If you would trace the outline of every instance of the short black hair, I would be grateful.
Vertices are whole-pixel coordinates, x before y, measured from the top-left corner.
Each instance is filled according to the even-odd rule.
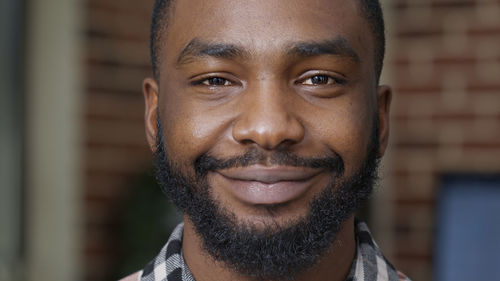
[[[376,81],[378,82],[381,74],[385,52],[385,29],[382,9],[379,0],[357,0],[359,3],[362,16],[367,20],[374,35],[375,43],[375,48],[374,52],[375,58],[375,65]],[[161,43],[164,32],[168,24],[168,16],[173,0],[155,0],[153,8],[151,25],[150,28],[150,53],[153,72],[155,79],[158,79],[159,71],[159,55],[162,45]]]

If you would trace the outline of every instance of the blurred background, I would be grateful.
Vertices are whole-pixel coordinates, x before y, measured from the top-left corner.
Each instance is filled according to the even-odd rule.
[[[151,75],[148,44],[149,25],[152,0],[0,0],[0,281],[80,280],[93,281],[115,280],[140,268],[151,259],[167,239],[171,228],[180,217],[172,208],[156,186],[152,177],[152,159],[144,135],[141,84],[143,78]],[[387,29],[388,46],[383,81],[394,88],[390,148],[383,162],[381,183],[362,215],[369,223],[376,239],[390,260],[415,281],[434,280],[500,280],[500,0],[383,0]]]

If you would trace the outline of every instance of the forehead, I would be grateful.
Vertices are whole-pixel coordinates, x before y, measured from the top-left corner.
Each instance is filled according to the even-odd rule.
[[[372,55],[373,43],[367,24],[360,14],[357,1],[348,0],[205,0],[177,0],[171,8],[168,27],[164,41],[160,43],[167,48],[162,48],[162,57],[171,60],[194,38],[200,39],[208,42],[227,43],[243,46],[251,53],[257,54],[280,52],[285,46],[302,41],[319,41],[340,37],[345,37],[361,57]]]

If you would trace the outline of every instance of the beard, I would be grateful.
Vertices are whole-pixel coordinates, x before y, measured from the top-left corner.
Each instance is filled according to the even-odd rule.
[[[344,178],[344,160],[336,153],[320,158],[304,158],[297,156],[286,150],[275,151],[272,155],[266,155],[257,149],[250,149],[244,155],[228,159],[219,159],[206,154],[199,156],[194,163],[195,176],[187,176],[178,164],[170,162],[166,153],[161,123],[158,118],[157,148],[155,152],[156,170],[156,178],[163,191],[177,208],[188,216],[203,244],[204,249],[216,261],[221,262],[232,271],[259,280],[292,280],[306,269],[313,267],[331,247],[343,224],[370,195],[377,179],[377,169],[379,161],[378,150],[378,118],[375,119],[369,146],[363,164],[352,176]],[[268,163],[292,166],[328,169],[331,173],[330,183],[309,202],[310,212],[305,216],[281,225],[274,223],[258,228],[250,223],[239,221],[235,214],[219,203],[212,194],[213,187],[208,184],[207,174],[221,169],[247,166],[260,163]],[[275,206],[268,206],[270,215]]]

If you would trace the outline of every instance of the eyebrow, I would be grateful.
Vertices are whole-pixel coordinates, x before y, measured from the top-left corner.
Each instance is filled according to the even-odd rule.
[[[317,41],[306,42],[302,42],[294,43],[289,49],[288,54],[289,56],[310,57],[324,55],[329,55],[345,57],[349,58],[358,63],[360,62],[360,57],[345,37],[339,36],[335,38],[328,40],[316,42]]]
[[[324,55],[329,55],[345,57],[352,59],[355,62],[360,62],[360,57],[345,37],[339,36],[335,38],[318,42],[316,41],[296,42],[284,49],[288,49],[287,56],[294,57],[310,57]],[[192,62],[194,58],[206,56],[231,60],[237,58],[245,59],[250,57],[250,52],[239,46],[233,44],[219,43],[213,43],[194,38],[186,46],[179,54],[176,63],[178,67],[188,63]]]
[[[229,59],[234,59],[238,57],[243,58],[249,57],[249,53],[244,49],[233,44],[217,43],[212,43],[203,41],[197,38],[192,39],[180,53],[177,59],[177,65],[179,66],[191,62],[194,58],[207,56],[211,57]]]

